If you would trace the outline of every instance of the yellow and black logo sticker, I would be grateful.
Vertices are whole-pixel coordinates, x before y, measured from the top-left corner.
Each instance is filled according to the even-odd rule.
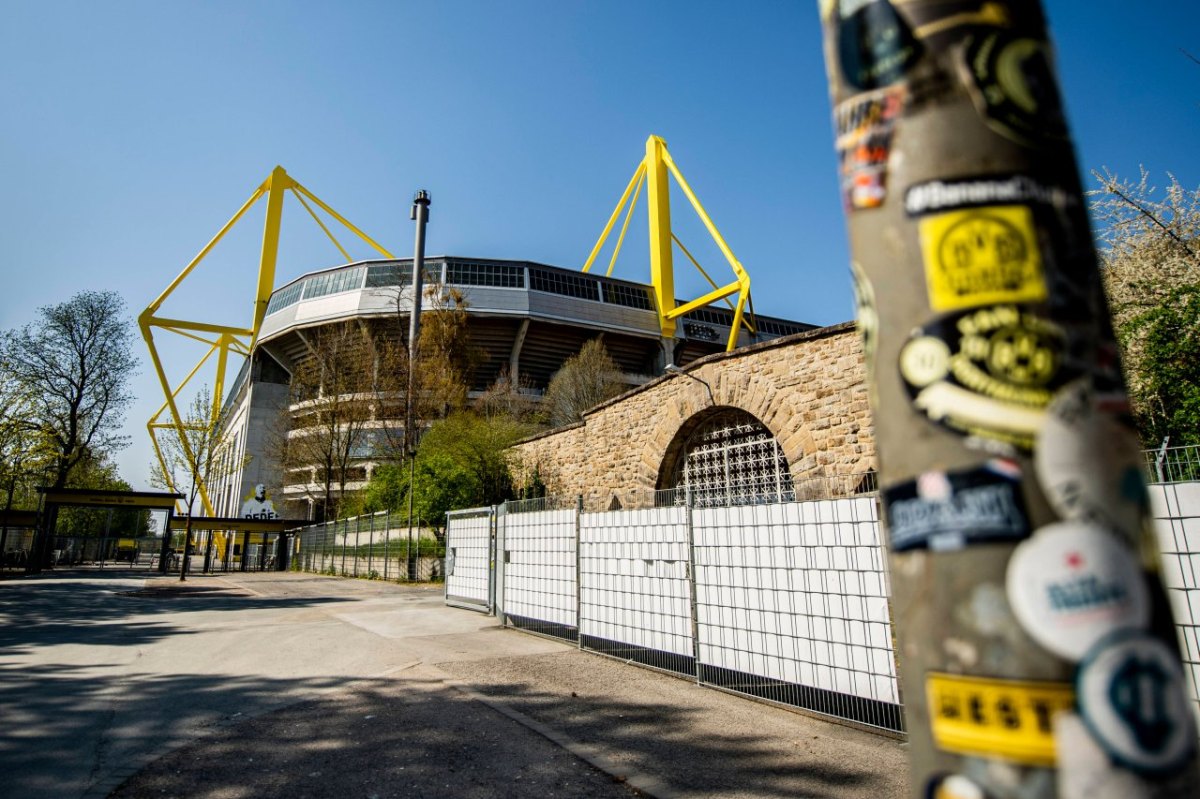
[[[914,332],[901,351],[898,366],[915,406],[931,420],[963,434],[990,438],[1030,450],[1045,417],[1046,409],[1058,388],[1079,375],[1078,358],[1069,357],[1067,335],[1061,327],[1021,306],[1004,304],[948,315]]]
[[[1047,292],[1031,209],[1024,206],[994,206],[937,214],[922,219],[919,228],[930,306],[936,311],[950,311],[999,303],[1045,300]]]
[[[990,126],[1002,135],[1021,143],[1067,141],[1067,130],[1047,42],[1005,30],[969,38],[965,49],[963,65],[974,104]]]
[[[1021,681],[973,677],[931,672],[926,675],[926,688],[933,740],[937,747],[948,752],[998,758],[1029,765],[1050,766],[1057,762],[1052,721],[1056,713],[1073,710],[1075,703],[1074,688],[1068,683]]]

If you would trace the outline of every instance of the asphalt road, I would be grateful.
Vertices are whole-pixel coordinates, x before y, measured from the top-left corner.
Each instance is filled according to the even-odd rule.
[[[0,797],[330,797],[651,796],[740,797],[901,797],[907,794],[907,766],[898,742],[732,696],[498,626],[494,618],[443,606],[439,589],[295,574],[260,574],[190,578],[183,591],[175,580],[110,571],[62,573],[0,583]]]

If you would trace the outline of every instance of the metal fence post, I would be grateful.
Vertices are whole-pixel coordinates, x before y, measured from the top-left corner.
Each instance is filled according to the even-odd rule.
[[[582,576],[581,519],[583,511],[583,495],[581,494],[576,497],[574,520],[575,536],[575,575],[577,648],[583,650],[582,617],[582,603],[581,582]]]
[[[348,542],[348,520],[344,520],[342,523],[342,534],[343,538],[341,554],[341,565],[340,572],[343,577],[346,573],[345,565],[346,563],[346,553]],[[337,520],[334,521],[335,537],[336,533]]]
[[[687,564],[692,638],[695,676],[697,684],[702,684],[703,680],[698,614],[697,585],[693,517],[693,500],[691,486],[686,486],[685,491],[685,509],[688,560]]]
[[[383,579],[387,580],[389,576],[390,544],[391,531],[390,518],[390,510],[385,511],[384,532],[384,568]]]
[[[372,577],[374,571],[373,568],[374,541],[374,523],[376,514],[372,513],[370,517],[368,556],[368,577]]]
[[[498,519],[498,507],[494,505],[489,508],[489,561],[488,600],[490,612],[494,615],[496,611],[496,588],[498,568],[497,547]]]

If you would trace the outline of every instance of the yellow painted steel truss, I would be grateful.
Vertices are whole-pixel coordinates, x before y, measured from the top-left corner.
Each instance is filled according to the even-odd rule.
[[[664,139],[652,135],[647,140],[645,154],[587,259],[582,271],[589,271],[622,212],[626,214],[606,274],[611,276],[637,202],[644,186],[647,194],[651,277],[662,336],[666,338],[674,338],[677,319],[693,310],[723,301],[735,312],[726,351],[735,349],[739,329],[743,326],[753,334],[754,327],[744,314],[750,298],[750,276],[734,255],[669,154]],[[672,175],[732,269],[735,281],[722,286],[715,282],[672,231],[670,209],[668,175]],[[673,245],[678,245],[681,251],[712,287],[712,291],[696,299],[677,305],[674,293]],[[736,293],[736,302],[729,300]]]
[[[270,175],[159,296],[138,317],[139,327],[148,347],[152,363],[165,397],[165,402],[148,421],[147,427],[160,468],[171,491],[177,491],[159,443],[158,434],[164,431],[177,436],[191,473],[200,476],[198,491],[206,516],[215,514],[201,470],[196,469],[195,456],[185,434],[189,426],[180,415],[177,399],[180,393],[216,353],[216,373],[212,393],[212,410],[205,429],[211,431],[219,421],[230,354],[248,357],[254,346],[273,290],[285,192],[291,192],[348,262],[353,259],[314,210],[309,201],[385,258],[396,257],[288,175],[282,167],[276,166]],[[162,305],[254,204],[263,197],[267,198],[264,232],[261,249],[253,315],[249,325],[242,327],[160,317],[157,313]],[[208,345],[208,350],[178,385],[171,387],[154,341],[154,329],[170,332]],[[169,412],[169,420],[163,421],[163,414]]]

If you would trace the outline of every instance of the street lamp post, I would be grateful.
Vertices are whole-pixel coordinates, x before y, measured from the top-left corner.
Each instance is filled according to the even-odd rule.
[[[1196,732],[1150,530],[1139,443],[1129,420],[1127,399],[1040,6],[1035,0],[994,3],[935,0],[820,0],[843,203],[847,213],[862,339],[874,412],[900,667],[912,764],[912,796],[1022,799],[1191,796],[1196,784]]]
[[[408,553],[407,573],[409,581],[416,580],[418,559],[413,553],[414,536],[413,525],[416,442],[414,405],[416,394],[416,366],[420,335],[420,317],[422,305],[422,287],[425,253],[425,232],[431,201],[428,191],[420,190],[415,195],[409,217],[416,222],[414,254],[412,270],[412,291],[408,347],[408,363],[405,434],[406,451],[409,459],[408,511]]]

